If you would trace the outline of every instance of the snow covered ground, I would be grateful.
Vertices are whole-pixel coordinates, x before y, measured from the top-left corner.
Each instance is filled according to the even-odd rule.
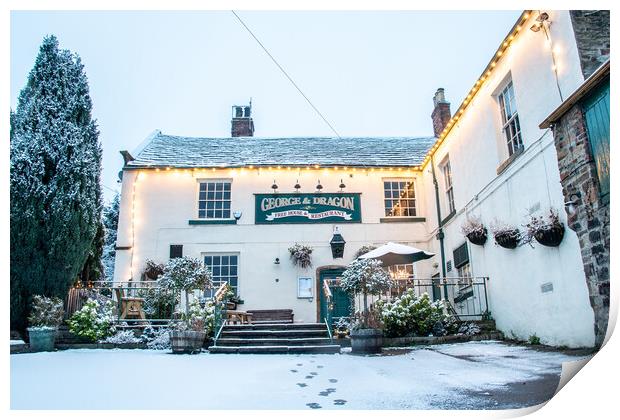
[[[558,382],[562,362],[581,358],[554,352],[541,352],[522,347],[489,341],[433,346],[404,350],[392,350],[392,355],[376,356],[357,356],[346,353],[338,355],[231,355],[203,353],[199,355],[173,355],[165,351],[143,350],[72,350],[49,353],[11,354],[11,409],[320,409],[470,409],[517,408],[537,404],[551,398]]]

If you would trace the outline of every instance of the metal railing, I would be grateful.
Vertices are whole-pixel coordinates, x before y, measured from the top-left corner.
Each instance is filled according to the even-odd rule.
[[[404,279],[394,279],[394,286],[384,294],[371,297],[372,305],[379,299],[391,301],[405,293],[408,289],[412,289],[417,296],[427,293],[432,300],[441,300],[446,304],[447,310],[459,320],[476,320],[481,319],[489,315],[489,307],[487,289],[488,277],[462,277],[428,278],[424,279],[411,277]]]
[[[328,282],[326,278],[323,282],[323,290],[326,300],[326,316],[324,317],[324,321],[326,325],[330,339],[333,343],[332,324],[333,326],[333,298],[331,290]]]

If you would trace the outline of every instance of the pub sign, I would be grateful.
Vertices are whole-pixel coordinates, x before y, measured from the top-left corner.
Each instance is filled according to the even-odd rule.
[[[361,223],[361,204],[360,193],[279,193],[275,194],[255,194],[255,224],[327,223]]]

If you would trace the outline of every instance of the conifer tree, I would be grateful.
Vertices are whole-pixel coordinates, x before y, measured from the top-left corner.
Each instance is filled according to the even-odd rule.
[[[31,299],[34,294],[65,298],[68,290],[84,266],[97,232],[101,214],[101,151],[96,123],[91,116],[92,105],[86,76],[80,58],[69,51],[59,49],[58,41],[54,35],[45,38],[25,86],[20,93],[16,110],[11,113],[10,152],[10,242],[11,328],[24,330]]]
[[[117,236],[120,202],[120,197],[117,192],[113,199],[103,210],[103,225],[105,229],[105,238],[103,248],[103,254],[102,261],[105,273],[106,280],[111,281],[113,276],[115,259],[115,248]]]

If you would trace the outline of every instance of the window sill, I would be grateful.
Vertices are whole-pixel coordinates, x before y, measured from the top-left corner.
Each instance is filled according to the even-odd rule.
[[[403,217],[386,217],[380,218],[380,223],[414,223],[425,222],[427,218],[423,217],[409,217],[405,216]]]
[[[237,224],[237,220],[235,219],[193,219],[188,221],[189,225],[220,225],[224,224],[226,225]]]
[[[498,166],[496,170],[496,174],[499,175],[503,172],[504,172],[507,167],[521,155],[522,155],[524,151],[524,147],[522,146],[521,146],[508,158]]]

